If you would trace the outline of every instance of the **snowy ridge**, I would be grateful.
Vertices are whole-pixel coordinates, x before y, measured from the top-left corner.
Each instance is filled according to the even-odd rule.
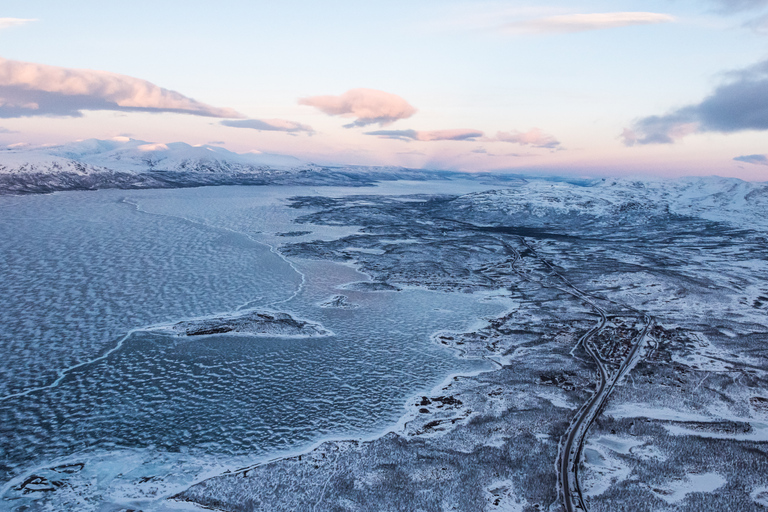
[[[232,184],[265,184],[274,180],[275,176],[297,173],[314,167],[291,156],[256,153],[237,154],[220,147],[208,145],[194,146],[182,142],[158,144],[127,138],[117,138],[110,140],[90,139],[58,146],[9,148],[0,151],[0,194],[16,194],[43,193],[66,190],[90,190],[106,188],[164,188]]]
[[[643,223],[660,216],[673,215],[696,217],[714,221],[722,221],[746,227],[768,229],[768,183],[750,183],[737,178],[708,177],[669,179],[647,178],[637,180],[624,178],[595,180],[585,185],[543,180],[529,180],[522,186],[472,194],[459,199],[456,206],[465,211],[496,215],[509,221],[510,217],[525,217],[529,226],[536,218],[541,219],[541,227],[547,227],[553,216],[579,218],[585,222],[620,225],[628,223]]]
[[[171,188],[228,185],[323,185],[359,186],[371,185],[377,181],[443,179],[458,177],[480,180],[485,178],[454,172],[405,169],[401,167],[334,166],[319,166],[290,156],[264,153],[236,153],[218,146],[204,145],[195,146],[180,142],[161,144],[120,137],[112,140],[90,139],[57,146],[35,147],[9,147],[0,151],[0,194],[30,194],[69,190],[160,188]],[[504,177],[494,178],[494,182],[506,181]]]
[[[0,193],[43,193],[61,190],[89,190],[105,188],[170,188],[215,185],[370,185],[378,181],[463,178],[498,185],[499,190],[469,194],[456,202],[457,207],[466,211],[482,213],[486,219],[518,217],[531,227],[538,217],[545,228],[552,215],[577,218],[581,221],[608,224],[643,223],[663,216],[678,215],[732,223],[747,227],[768,228],[768,183],[752,183],[733,178],[712,177],[668,179],[645,177],[641,179],[620,178],[568,181],[554,179],[498,174],[406,169],[398,167],[318,166],[290,156],[261,153],[236,153],[218,146],[206,145],[193,146],[182,142],[160,144],[122,137],[108,140],[89,139],[57,146],[0,149]]]
[[[68,172],[72,170],[84,172],[108,169],[114,171],[138,173],[150,171],[162,171],[233,172],[271,167],[288,169],[301,166],[305,163],[295,157],[260,153],[238,154],[217,146],[207,145],[194,146],[181,142],[165,144],[156,144],[134,139],[118,138],[111,140],[89,139],[63,145],[39,148],[6,149],[0,153],[0,173],[39,172]]]

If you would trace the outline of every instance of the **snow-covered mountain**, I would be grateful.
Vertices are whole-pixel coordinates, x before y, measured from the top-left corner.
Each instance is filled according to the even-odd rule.
[[[306,163],[297,158],[289,156],[259,153],[238,154],[218,146],[206,145],[193,146],[182,142],[164,144],[150,143],[133,139],[119,138],[111,140],[90,139],[46,149],[45,153],[55,157],[60,157],[99,167],[103,167],[118,171],[139,172],[150,170],[170,171],[225,172],[239,171],[265,167],[278,168],[295,168]]]
[[[214,185],[365,185],[384,180],[470,179],[498,186],[498,190],[466,195],[454,203],[467,217],[483,222],[513,222],[517,216],[529,225],[540,217],[543,227],[554,218],[571,218],[608,225],[637,224],[671,215],[681,215],[768,229],[768,184],[747,182],[734,178],[709,177],[668,179],[645,177],[641,179],[619,178],[568,181],[548,178],[489,173],[479,174],[407,169],[396,167],[318,166],[290,156],[258,153],[236,153],[214,145],[193,146],[182,142],[160,144],[126,138],[107,140],[90,139],[57,146],[0,150],[0,193],[40,193],[64,190],[88,190],[104,188],[169,188]]]
[[[90,139],[57,146],[41,147],[11,147],[0,151],[0,194],[17,194],[40,193],[68,190],[89,190],[107,188],[167,188],[215,185],[264,185],[273,184],[296,185],[338,185],[355,186],[371,184],[377,181],[402,179],[423,180],[467,175],[453,172],[417,170],[394,167],[336,166],[319,166],[291,156],[262,153],[236,153],[214,145],[193,146],[182,142],[160,144],[126,138],[107,140]],[[494,181],[505,181],[503,176]]]
[[[62,145],[34,148],[14,148],[0,151],[0,174],[39,172],[63,172],[70,171],[81,173],[103,169],[121,172],[139,173],[151,171],[182,172],[240,172],[266,168],[287,169],[299,167],[307,163],[294,157],[281,155],[258,153],[239,154],[217,146],[207,145],[194,146],[181,142],[159,144],[128,138],[118,138],[109,140],[88,139]]]
[[[271,182],[278,176],[294,174],[313,166],[291,156],[257,153],[238,154],[220,147],[209,145],[194,146],[181,142],[161,144],[126,138],[108,140],[89,139],[57,146],[11,148],[0,151],[0,193],[37,193],[64,190],[84,190],[106,188],[159,188],[230,184],[263,184]]]

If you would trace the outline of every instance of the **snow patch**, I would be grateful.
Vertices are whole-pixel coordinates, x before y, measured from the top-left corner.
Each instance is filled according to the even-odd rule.
[[[751,499],[755,502],[764,507],[768,508],[768,486],[761,486],[763,487],[758,487],[754,489],[750,495]]]
[[[536,395],[538,397],[548,401],[554,406],[559,408],[572,409],[576,409],[576,407],[571,403],[561,394],[552,393],[546,392],[537,392]]]
[[[694,413],[678,411],[667,407],[652,407],[646,404],[629,403],[611,405],[605,410],[605,414],[617,418],[644,418],[660,420],[687,422],[710,422],[714,421],[713,417]]]
[[[156,143],[152,144],[144,144],[137,147],[138,150],[143,152],[163,150],[167,150],[169,149],[167,145],[162,143]]]
[[[605,492],[612,486],[628,478],[631,473],[631,468],[620,459],[612,455],[608,449],[595,443],[588,442],[583,451],[586,472],[583,473],[582,480],[582,485],[585,495],[589,497],[599,496]]]
[[[490,484],[486,489],[489,502],[485,508],[485,512],[523,512],[526,508],[528,504],[527,500],[515,494],[512,480],[501,480]]]
[[[688,494],[700,492],[703,493],[709,493],[713,492],[726,484],[727,480],[721,475],[715,472],[700,474],[687,474],[684,479],[671,482],[671,485],[661,488],[653,488],[652,493],[669,504],[680,503]]]

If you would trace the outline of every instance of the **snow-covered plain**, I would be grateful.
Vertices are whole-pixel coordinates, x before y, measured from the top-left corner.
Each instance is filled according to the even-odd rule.
[[[597,325],[603,325],[589,341],[609,373],[619,370],[635,339],[640,353],[590,428],[580,460],[579,479],[588,510],[764,510],[768,469],[768,186],[724,178],[566,180],[438,174],[403,171],[282,167],[261,166],[262,187],[213,187],[179,190],[108,191],[1,197],[3,273],[0,283],[4,393],[0,400],[3,484],[0,510],[190,510],[200,506],[221,510],[474,510],[555,511],[562,507],[557,466],[560,437],[595,389],[597,368],[580,339]],[[181,186],[201,185],[200,174],[218,174],[222,185],[239,172],[190,165],[212,153],[230,166],[247,164],[212,147],[154,146],[138,141],[85,141],[79,145],[50,149],[34,167],[1,155],[11,193],[80,188],[86,182],[46,178],[64,163],[103,177],[89,188],[152,188],[154,181],[110,181],[112,174],[183,176]],[[207,329],[249,324],[257,314],[266,314],[270,335],[289,327],[291,338],[208,333]],[[167,156],[163,165],[140,159],[142,154]],[[334,185],[348,179],[355,188],[326,187],[330,175]],[[325,336],[294,336],[305,326]],[[204,336],[176,336],[191,329]]]

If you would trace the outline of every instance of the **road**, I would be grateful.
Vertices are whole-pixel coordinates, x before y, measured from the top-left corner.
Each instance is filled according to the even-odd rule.
[[[652,324],[652,319],[644,314],[644,328],[632,341],[632,348],[615,372],[611,374],[590,342],[595,335],[604,329],[606,322],[605,311],[593,304],[602,317],[598,324],[582,336],[578,343],[582,345],[598,366],[599,378],[595,392],[591,398],[583,405],[571,422],[561,441],[558,466],[561,491],[564,507],[567,512],[587,511],[580,486],[578,475],[578,468],[585,439],[590,426],[599,415],[617,382],[636,364],[642,355],[641,346]]]
[[[598,379],[594,394],[579,410],[561,439],[557,464],[560,491],[564,508],[568,512],[584,512],[589,511],[584,501],[579,481],[578,470],[584,443],[589,429],[603,409],[615,386],[639,361],[643,354],[641,347],[653,323],[652,317],[633,308],[629,307],[635,314],[643,316],[644,327],[631,341],[631,349],[615,371],[611,372],[606,362],[591,344],[592,339],[606,327],[608,314],[597,302],[608,300],[590,294],[580,289],[559,273],[557,268],[539,255],[535,249],[522,235],[512,235],[549,269],[550,275],[564,285],[555,287],[589,305],[600,317],[599,322],[579,339],[571,353],[581,345],[594,361],[598,369]],[[519,251],[500,237],[491,235],[489,237],[499,242],[512,257],[510,270],[524,280],[532,281],[531,277],[522,272],[517,266],[521,259],[521,255]],[[470,227],[478,231],[484,231],[481,227],[465,222],[450,220],[455,223]],[[537,280],[541,286],[553,286],[543,280]]]
[[[616,384],[630,370],[634,367],[642,356],[641,348],[653,322],[651,317],[631,308],[638,314],[643,314],[644,327],[631,341],[632,348],[613,374],[605,361],[591,344],[591,340],[604,329],[607,323],[607,312],[597,304],[600,299],[578,288],[560,273],[550,262],[538,255],[534,248],[521,236],[515,237],[550,269],[552,277],[559,279],[565,286],[561,290],[590,305],[600,316],[598,323],[583,335],[576,344],[572,352],[582,345],[598,367],[598,380],[594,394],[579,410],[561,439],[557,464],[560,490],[565,512],[586,512],[588,509],[584,501],[578,477],[578,470],[584,443],[589,429],[595,420],[599,416]],[[504,241],[497,238],[513,256],[512,269],[520,259],[520,253]],[[519,274],[522,278],[527,279],[523,274]]]
[[[583,498],[578,475],[578,470],[584,443],[589,429],[604,407],[617,382],[630,370],[634,367],[642,356],[641,348],[653,322],[651,317],[636,310],[635,313],[643,315],[644,327],[631,341],[632,347],[615,372],[611,373],[605,361],[591,344],[592,339],[604,329],[607,323],[607,312],[597,304],[600,299],[580,289],[559,273],[551,263],[538,255],[533,247],[522,236],[515,236],[524,245],[543,263],[551,270],[552,276],[558,278],[565,286],[561,290],[590,305],[600,317],[598,323],[583,335],[575,345],[572,354],[581,344],[598,367],[598,379],[594,394],[579,410],[561,439],[557,463],[560,492],[566,512],[584,512],[588,510]],[[512,269],[520,259],[520,253],[506,242],[497,238],[513,256]],[[522,278],[527,279],[525,275],[519,274]]]

